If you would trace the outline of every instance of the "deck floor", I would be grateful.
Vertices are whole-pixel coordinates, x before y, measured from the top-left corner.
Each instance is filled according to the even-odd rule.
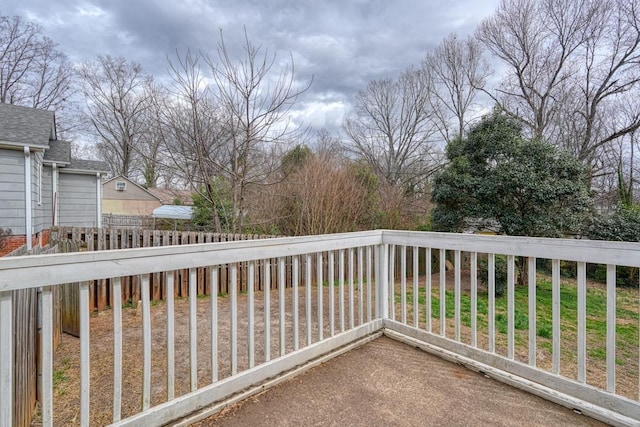
[[[199,422],[196,426],[417,426],[599,426],[604,424],[555,404],[389,338],[382,337],[341,355],[290,380],[232,406],[213,416]]]

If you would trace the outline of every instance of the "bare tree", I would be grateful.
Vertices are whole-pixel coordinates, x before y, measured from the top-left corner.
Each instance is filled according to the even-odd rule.
[[[357,156],[365,160],[371,168],[384,182],[403,187],[415,185],[434,171],[433,155],[435,151],[432,142],[432,138],[436,131],[433,121],[434,115],[429,100],[432,93],[431,81],[424,69],[409,68],[396,80],[387,79],[371,81],[366,88],[357,94],[355,102],[355,114],[345,120],[344,128],[349,140],[349,149]]]
[[[583,65],[578,84],[582,108],[576,110],[576,114],[582,123],[583,132],[577,134],[571,147],[579,158],[588,163],[593,163],[599,148],[610,142],[635,132],[640,126],[640,109],[635,102],[628,103],[629,98],[636,100],[639,92],[640,74],[640,7],[635,0],[614,0],[602,2],[603,9],[597,26],[593,29],[582,50]],[[611,118],[610,114],[624,104],[624,113]],[[614,122],[616,126],[602,126]]]
[[[604,146],[640,128],[640,114],[633,113],[624,123],[618,120],[615,129],[608,125],[616,108],[632,92],[636,90],[640,81],[640,12],[636,0],[546,0],[535,2],[524,0],[503,0],[495,14],[483,22],[477,32],[478,38],[499,58],[508,66],[508,72],[493,97],[505,111],[521,120],[535,137],[542,138],[571,150],[577,157],[588,165],[593,177],[598,169],[598,159]]]
[[[520,119],[531,131],[533,136],[539,138],[548,136],[548,129],[561,107],[557,95],[569,81],[575,72],[573,57],[576,51],[588,38],[599,9],[596,1],[584,0],[567,1],[559,0],[545,0],[537,2],[525,0],[502,0],[495,14],[482,22],[477,32],[477,36],[493,54],[503,61],[508,67],[508,72],[494,98],[506,112]]]
[[[593,177],[593,187],[600,195],[602,202],[598,205],[603,211],[606,207],[610,210],[620,206],[631,206],[635,201],[636,188],[638,184],[636,158],[640,141],[640,130],[636,130],[622,136],[599,148],[597,158],[593,161],[600,172]],[[637,111],[635,99],[630,99],[628,103],[616,106],[615,110],[611,110],[606,123],[602,125],[605,134],[619,128],[635,118]]]
[[[325,129],[320,129],[316,131],[313,143],[313,147],[315,152],[321,155],[327,154],[336,156],[338,158],[348,158],[345,148],[339,136]]]
[[[445,141],[449,141],[456,136],[463,136],[464,132],[468,125],[475,98],[480,91],[485,87],[490,71],[489,65],[483,57],[481,45],[477,39],[469,37],[465,40],[460,40],[455,34],[451,34],[437,47],[431,52],[426,55],[423,65],[433,80],[434,90],[431,99],[432,107],[436,118],[435,123],[438,127]]]
[[[83,64],[77,69],[81,80],[83,93],[86,98],[91,129],[97,137],[97,146],[103,160],[109,165],[111,173],[130,177],[141,172],[134,161],[145,134],[148,130],[148,122],[144,119],[150,106],[152,78],[143,72],[140,65],[121,58],[114,58],[110,56],[99,56],[95,61]]]
[[[60,113],[72,103],[70,99],[75,91],[73,84],[73,70],[65,54],[58,50],[56,43],[42,34],[42,29],[36,24],[23,20],[19,17],[0,16],[0,102],[14,104],[43,109],[54,110]],[[69,126],[68,122],[63,129]]]
[[[214,213],[223,207],[218,203],[216,179],[222,177],[225,164],[228,164],[226,152],[223,148],[227,140],[227,135],[221,124],[222,123],[220,111],[217,107],[211,89],[206,82],[200,66],[202,59],[200,55],[187,51],[183,56],[177,55],[175,60],[169,60],[169,69],[172,80],[168,98],[158,107],[166,158],[170,161],[170,169],[174,170],[182,181],[209,203]],[[213,218],[216,233],[224,231],[218,216],[214,214]]]
[[[276,56],[260,46],[252,43],[245,30],[243,57],[234,60],[221,32],[216,58],[207,57],[215,85],[215,95],[228,136],[226,147],[229,163],[220,164],[229,180],[232,196],[232,232],[242,231],[245,214],[245,196],[249,186],[268,183],[270,177],[280,163],[269,153],[278,152],[277,146],[288,142],[298,135],[299,130],[291,128],[287,119],[288,114],[298,98],[310,86],[311,82],[301,87],[296,84],[293,58],[286,66],[276,69]]]
[[[135,148],[139,157],[143,180],[145,188],[152,188],[157,187],[159,179],[162,175],[167,176],[166,171],[166,167],[162,160],[166,154],[163,149],[165,143],[163,130],[161,126],[164,109],[167,105],[166,99],[168,95],[164,87],[160,85],[152,83],[149,87],[149,99],[150,107],[144,110],[143,119],[146,123],[145,127],[146,131],[142,135],[138,144]]]

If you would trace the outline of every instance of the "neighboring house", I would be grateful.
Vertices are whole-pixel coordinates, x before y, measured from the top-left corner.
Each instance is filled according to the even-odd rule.
[[[161,207],[162,203],[161,199],[149,191],[126,177],[119,175],[102,183],[102,214],[137,216],[150,216],[155,208]]]
[[[11,237],[3,252],[6,253],[23,245],[30,249],[36,245],[47,245],[49,228],[56,225],[101,227],[101,177],[107,173],[107,166],[102,162],[72,158],[70,142],[57,140],[54,112],[0,103],[0,228],[11,230]]]
[[[193,206],[193,202],[190,191],[186,190],[180,190],[153,188],[146,189],[128,178],[120,175],[103,182],[102,187],[102,213],[108,215],[147,216],[151,216],[154,210],[160,206],[177,204],[187,206]]]

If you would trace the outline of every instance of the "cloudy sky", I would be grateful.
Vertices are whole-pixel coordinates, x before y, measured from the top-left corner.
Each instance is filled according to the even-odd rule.
[[[166,75],[167,55],[175,56],[176,49],[183,52],[187,47],[214,55],[221,29],[232,48],[242,38],[244,26],[252,41],[277,54],[278,62],[294,58],[297,79],[307,82],[313,75],[313,84],[296,107],[294,120],[318,128],[336,129],[349,109],[355,93],[365,87],[370,80],[395,76],[409,65],[419,63],[426,53],[452,31],[463,37],[472,33],[479,22],[495,10],[498,0],[222,0],[4,0],[0,6],[0,15],[18,15],[41,25],[44,30],[75,63],[90,60],[99,55],[121,56],[141,64],[145,70],[161,80]]]

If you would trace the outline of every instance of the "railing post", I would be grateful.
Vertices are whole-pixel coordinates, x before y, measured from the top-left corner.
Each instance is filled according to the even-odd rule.
[[[375,280],[376,292],[376,318],[386,319],[389,318],[388,292],[389,282],[389,244],[381,244],[376,247],[375,254],[375,262],[376,266],[375,270],[376,274]]]
[[[40,367],[41,374],[40,383],[40,396],[42,419],[42,427],[49,427],[53,425],[53,342],[53,302],[52,287],[48,286],[41,289],[41,315],[40,320],[41,324]]]
[[[12,291],[0,292],[0,343],[3,343],[0,347],[0,390],[3,390],[0,394],[0,425],[7,426],[12,425],[13,391],[13,340]]]

